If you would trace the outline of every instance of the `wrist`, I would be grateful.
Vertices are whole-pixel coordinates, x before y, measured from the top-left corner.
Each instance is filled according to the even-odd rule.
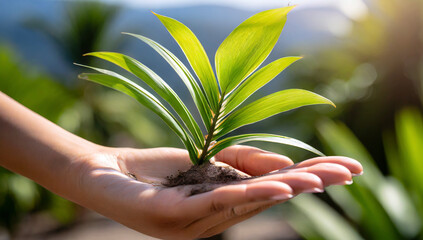
[[[75,162],[83,156],[93,153],[101,147],[68,132],[35,113],[26,108],[4,94],[0,93],[0,166],[27,177],[42,185],[48,189],[61,195],[65,195],[68,185],[62,188],[61,184],[69,182],[68,178],[72,178],[75,176],[68,176],[68,170],[72,169]]]
[[[64,176],[61,177],[67,182],[62,182],[62,186],[66,186],[60,195],[83,206],[93,209],[98,205],[100,194],[96,185],[102,177],[102,174],[107,173],[111,170],[115,171],[119,169],[118,160],[118,153],[117,149],[94,144],[89,142],[88,146],[80,147],[84,149],[76,153],[67,154],[67,168]]]

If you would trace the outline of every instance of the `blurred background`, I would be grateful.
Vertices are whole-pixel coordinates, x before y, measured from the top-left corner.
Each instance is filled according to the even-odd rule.
[[[77,79],[77,75],[86,70],[75,67],[74,62],[105,67],[112,66],[81,55],[94,50],[117,51],[136,58],[155,71],[173,87],[192,111],[195,107],[183,83],[162,58],[144,44],[120,32],[131,32],[147,36],[168,48],[186,63],[181,50],[150,10],[177,19],[190,27],[203,44],[210,59],[226,36],[245,19],[261,10],[299,4],[290,14],[278,44],[264,64],[284,56],[304,56],[304,58],[285,71],[252,98],[256,99],[268,93],[287,88],[302,88],[314,91],[329,98],[337,104],[336,110],[323,106],[307,107],[278,115],[259,123],[239,129],[239,132],[247,131],[275,133],[300,139],[322,150],[328,155],[343,155],[358,159],[364,166],[366,174],[355,179],[354,184],[345,187],[337,186],[329,187],[325,194],[306,194],[267,211],[226,231],[218,239],[423,239],[423,159],[420,154],[423,143],[422,91],[423,69],[423,2],[416,0],[299,0],[295,1],[263,0],[212,1],[176,0],[69,1],[59,0],[0,0],[0,90],[36,112],[79,136],[102,145],[145,148],[163,146],[184,147],[159,118],[127,96],[109,89]],[[125,238],[150,239],[51,193],[26,178],[0,168],[0,239],[108,239]],[[272,144],[256,144],[261,148],[287,155],[296,162],[313,156],[301,150]]]

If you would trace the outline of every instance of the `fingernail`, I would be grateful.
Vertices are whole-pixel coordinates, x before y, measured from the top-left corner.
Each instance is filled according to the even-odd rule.
[[[309,188],[311,189],[307,189],[302,192],[306,193],[320,193],[324,192],[324,189],[320,188]]]
[[[292,198],[294,196],[291,194],[282,194],[278,195],[271,197],[272,200],[284,200]]]
[[[364,174],[364,171],[359,172],[361,173],[352,173],[352,175],[353,177],[358,176],[360,176]]]
[[[350,185],[354,182],[351,180],[346,180],[348,181],[344,181],[332,184],[333,185]]]

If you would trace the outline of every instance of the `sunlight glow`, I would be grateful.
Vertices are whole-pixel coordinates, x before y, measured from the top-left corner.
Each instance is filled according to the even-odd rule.
[[[366,15],[368,10],[366,5],[363,0],[341,0],[343,1],[335,0],[284,0],[262,0],[258,1],[254,0],[233,0],[229,1],[225,0],[204,0],[200,1],[190,0],[157,0],[153,1],[145,0],[102,0],[108,2],[121,3],[136,7],[151,8],[155,9],[160,8],[179,7],[197,5],[216,5],[225,6],[248,10],[260,10],[281,7],[291,5],[299,5],[298,8],[319,7],[333,7],[338,8],[348,17],[354,20],[357,20]]]

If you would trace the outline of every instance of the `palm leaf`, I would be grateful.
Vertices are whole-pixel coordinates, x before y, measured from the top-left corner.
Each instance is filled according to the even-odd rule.
[[[79,78],[95,82],[114,89],[124,93],[134,98],[139,102],[151,110],[159,116],[178,136],[182,141],[189,152],[191,160],[197,159],[197,150],[193,144],[191,139],[188,134],[185,130],[177,120],[160,102],[160,101],[147,91],[141,87],[134,83],[128,79],[118,74],[108,70],[77,64],[77,65],[95,70],[103,74],[88,73],[80,74]]]
[[[335,106],[331,101],[317,94],[305,90],[297,89],[290,89],[277,92],[269,95],[249,104],[234,112],[226,118],[218,122],[219,127],[216,129],[214,140],[242,126],[254,123],[279,113],[283,112],[303,106],[319,104],[329,104]]]
[[[132,73],[139,78],[145,82],[166,101],[167,101],[181,118],[186,126],[192,134],[197,147],[201,148],[204,143],[204,139],[201,130],[191,114],[178,96],[173,90],[166,82],[150,69],[141,63],[134,59],[128,56],[119,53],[107,52],[95,52],[84,54],[87,56],[94,56],[105,60],[113,63]]]
[[[285,69],[293,63],[302,58],[303,57],[286,57],[277,60],[260,69],[249,77],[232,92],[230,94],[225,101],[226,103],[223,112],[223,116],[230,112],[247,99],[251,95],[269,82]]]
[[[180,77],[183,81],[190,93],[198,109],[201,116],[206,129],[210,129],[210,122],[211,118],[210,108],[204,95],[203,91],[197,83],[195,79],[184,64],[172,53],[167,49],[158,43],[146,37],[137,34],[127,33],[123,33],[135,37],[144,42],[154,49],[157,52],[167,61]]]
[[[295,7],[286,7],[284,8],[274,9],[261,12],[249,18],[238,26],[224,41],[217,50],[215,60],[216,71],[223,95],[230,92],[233,89],[244,79],[249,75],[265,60],[272,50],[276,43],[283,28],[286,21],[286,14]]]
[[[216,154],[223,149],[233,145],[240,144],[245,142],[256,141],[261,141],[277,143],[298,147],[309,151],[321,156],[325,155],[324,154],[312,147],[307,144],[295,139],[283,136],[271,134],[255,133],[257,134],[247,134],[234,136],[226,138],[217,142],[209,151],[207,155],[207,160],[214,156]]]
[[[213,71],[206,53],[203,47],[197,38],[191,30],[183,24],[176,20],[171,18],[154,13],[159,19],[180,46],[200,81],[201,81],[202,85],[207,96],[208,102],[214,113],[216,113],[218,109],[219,95],[219,90]]]

